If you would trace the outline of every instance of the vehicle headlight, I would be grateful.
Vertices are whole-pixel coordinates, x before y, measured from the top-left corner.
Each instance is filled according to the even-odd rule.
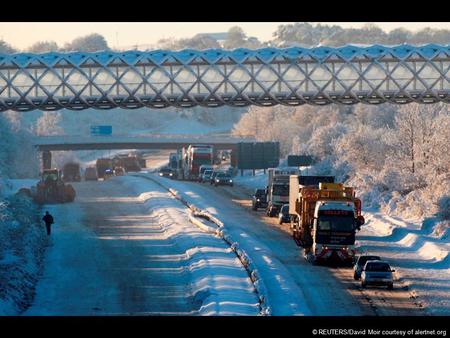
[[[168,174],[171,176],[173,176],[173,173]]]
[[[229,182],[232,183],[234,181],[230,179]]]
[[[160,176],[163,176],[163,173],[159,173]]]
[[[221,180],[217,179],[216,178],[216,182],[219,182]]]
[[[257,199],[257,202],[260,202],[260,199]]]

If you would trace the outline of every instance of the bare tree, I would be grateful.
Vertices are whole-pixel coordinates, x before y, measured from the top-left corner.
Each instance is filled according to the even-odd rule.
[[[247,37],[242,28],[238,26],[234,26],[229,29],[226,41],[225,40],[224,46],[226,49],[230,49],[241,48],[245,46]]]
[[[0,53],[9,54],[15,53],[18,51],[14,48],[9,44],[3,40],[0,40]]]

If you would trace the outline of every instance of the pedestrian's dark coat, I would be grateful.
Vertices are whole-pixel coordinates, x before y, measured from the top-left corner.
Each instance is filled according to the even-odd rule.
[[[46,224],[47,225],[53,224],[54,223],[54,219],[53,219],[52,215],[48,214],[46,214],[42,219]]]

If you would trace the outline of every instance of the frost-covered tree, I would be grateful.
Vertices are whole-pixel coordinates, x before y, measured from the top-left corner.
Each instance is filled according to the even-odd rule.
[[[378,170],[385,165],[386,153],[389,146],[384,139],[385,130],[381,129],[375,129],[367,125],[360,124],[353,127],[344,134],[339,137],[333,144],[333,153],[342,160],[348,162],[357,171],[369,172]]]
[[[310,154],[319,159],[323,159],[327,156],[334,155],[334,149],[333,145],[336,140],[340,137],[347,132],[347,126],[341,123],[334,124],[336,125],[331,124],[318,127],[312,132],[311,139],[308,141],[307,146]]]
[[[7,118],[1,113],[0,114],[0,169],[0,178],[4,177],[8,177],[11,173],[13,166],[13,160],[17,149],[16,144],[16,138],[14,133],[11,128],[10,124]]]
[[[401,107],[395,117],[395,134],[392,138],[392,143],[395,147],[392,155],[397,161],[399,168],[408,168],[413,175],[421,174],[424,170],[428,170],[428,164],[431,158],[431,151],[433,147],[431,143],[435,138],[434,136],[437,129],[438,116],[442,114],[445,115],[445,111],[447,111],[447,107],[443,105],[428,105],[410,104]]]
[[[60,135],[64,134],[64,129],[58,124],[61,120],[61,114],[57,112],[43,112],[42,116],[37,120],[35,131],[37,135],[42,136]]]

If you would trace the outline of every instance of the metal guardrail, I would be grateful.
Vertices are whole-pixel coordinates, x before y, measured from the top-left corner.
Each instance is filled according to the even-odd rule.
[[[280,104],[289,105],[338,103],[343,104],[367,103],[371,104],[416,102],[420,103],[449,102],[450,83],[449,79],[450,59],[450,46],[430,45],[420,46],[403,45],[390,47],[376,45],[367,47],[346,46],[339,48],[320,47],[308,49],[295,47],[284,49],[268,48],[256,50],[240,49],[229,51],[217,49],[204,51],[186,50],[176,52],[159,50],[146,52],[134,51],[123,52],[20,54],[0,55],[0,111],[11,110],[24,111],[38,109],[55,110],[64,108],[78,110],[89,108],[108,109],[118,107],[130,109],[143,107],[162,108],[171,106],[180,107],[204,106],[209,107],[258,105],[263,106]]]

